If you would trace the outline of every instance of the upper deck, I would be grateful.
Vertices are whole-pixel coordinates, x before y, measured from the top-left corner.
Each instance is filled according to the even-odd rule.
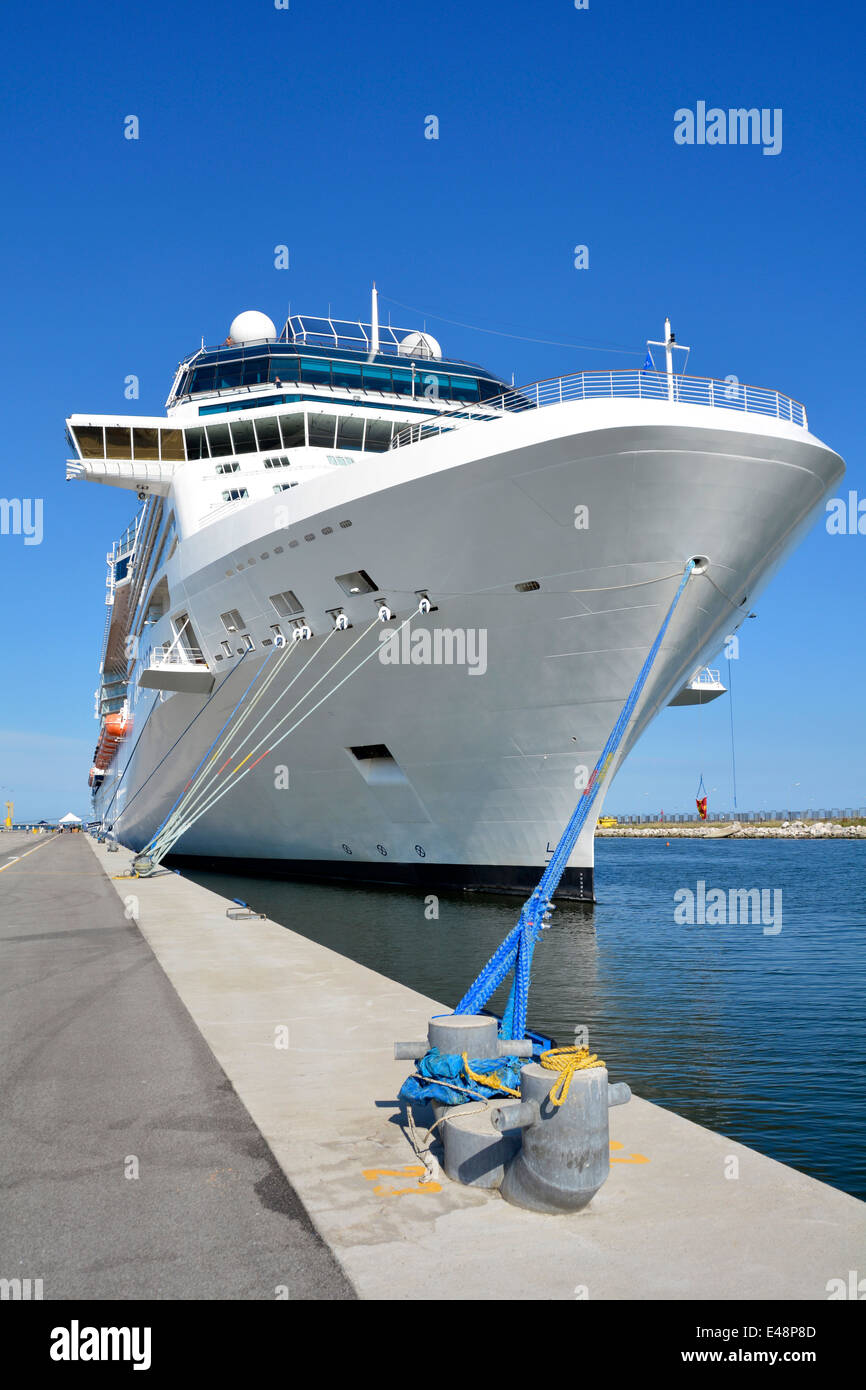
[[[223,397],[232,396],[234,408],[245,408],[242,400],[265,405],[266,388],[302,385],[376,399],[386,396],[458,403],[482,402],[508,388],[504,382],[477,364],[441,357],[436,343],[429,335],[404,329],[301,315],[289,318],[279,337],[201,348],[180,363],[166,406],[167,410],[203,398],[211,398],[211,406],[198,407],[200,414],[224,411]]]

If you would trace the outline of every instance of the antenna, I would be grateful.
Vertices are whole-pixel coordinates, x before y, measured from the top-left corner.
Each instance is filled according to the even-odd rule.
[[[371,325],[372,329],[371,346],[368,361],[372,361],[380,349],[379,325],[378,302],[378,294],[375,281],[373,282],[371,308]]]
[[[675,335],[672,331],[669,317],[665,317],[665,337],[663,341],[647,340],[647,347],[656,346],[661,346],[665,348],[666,371],[668,382],[668,399],[672,402],[675,398],[673,380],[673,349],[684,351],[687,355],[691,349],[676,343]]]

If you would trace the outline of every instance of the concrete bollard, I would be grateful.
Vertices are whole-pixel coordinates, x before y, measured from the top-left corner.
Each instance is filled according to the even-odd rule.
[[[507,1167],[499,1190],[509,1203],[531,1210],[553,1214],[576,1212],[587,1206],[609,1175],[609,1106],[628,1102],[631,1092],[623,1082],[609,1087],[607,1070],[603,1065],[573,1072],[567,1099],[559,1108],[552,1105],[549,1095],[558,1078],[549,1070],[531,1062],[521,1070],[521,1106],[494,1109],[490,1124],[500,1132],[522,1130],[522,1147]]]
[[[498,1112],[507,1118],[497,1130],[491,1124],[492,1109],[473,1105],[442,1108],[448,1111],[440,1128],[444,1152],[444,1167],[448,1178],[466,1185],[488,1189],[500,1188],[508,1164],[513,1160],[520,1146],[521,1137],[519,1129],[510,1127],[507,1117],[521,1106],[517,1099],[504,1099],[499,1104]]]
[[[423,1056],[430,1048],[435,1047],[443,1054],[467,1055],[472,1060],[492,1058],[499,1056],[532,1056],[532,1044],[531,1039],[515,1040],[499,1040],[497,1019],[482,1015],[447,1015],[430,1020],[428,1027],[428,1041],[395,1042],[394,1055],[396,1060],[415,1060]]]

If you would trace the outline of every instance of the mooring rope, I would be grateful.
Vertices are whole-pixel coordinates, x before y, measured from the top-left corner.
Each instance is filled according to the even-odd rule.
[[[578,803],[535,890],[524,905],[518,922],[497,949],[456,1007],[455,1013],[479,1013],[512,969],[515,975],[500,1030],[502,1038],[523,1038],[525,1033],[532,953],[552,907],[551,901],[615,753],[623,737],[677,606],[695,567],[691,559],[686,566],[673,600]]]
[[[552,1049],[541,1054],[539,1061],[542,1067],[560,1073],[559,1077],[550,1092],[549,1099],[555,1107],[561,1106],[567,1098],[574,1073],[579,1070],[606,1066],[604,1062],[598,1058],[597,1054],[591,1054],[588,1047],[566,1046]]]
[[[380,651],[379,643],[309,709],[275,740],[273,736],[381,620],[378,616],[306,692],[296,702],[291,708],[230,772],[219,790],[215,790],[218,778],[282,697],[282,692],[217,773],[205,789],[203,802],[200,795],[195,802],[187,801],[172,817],[170,825],[164,825],[141,855],[155,867],[192,825],[211,809],[269,754],[273,752],[308,718],[339,690],[348,680]],[[415,615],[413,611],[394,632],[395,636],[410,624]],[[333,630],[297,675],[302,673],[337,629]],[[232,739],[231,733],[223,742],[220,754]],[[251,764],[250,759],[263,748],[263,752]]]
[[[207,776],[208,760],[215,761],[232,736],[226,732],[250,692],[266,672],[271,659],[277,654],[283,652],[283,648],[274,648],[268,655],[233,707],[214,739],[166,815],[161,824],[154,833],[142,853],[150,855],[157,846],[164,832],[200,784],[202,778]],[[278,673],[280,663],[278,661],[276,670],[270,673],[266,678],[263,690],[270,684],[274,674]]]
[[[261,687],[254,694],[247,709],[232,723],[241,702],[234,709],[196,771],[173,808],[160,830],[151,840],[151,848],[156,849],[161,838],[172,835],[174,827],[187,818],[195,806],[200,805],[224,770],[304,672],[315,657],[324,647],[333,633],[329,633],[322,646],[314,651],[306,662],[272,703],[253,727],[236,746],[219,768],[214,767],[255,710],[294,652],[301,644],[297,641],[272,651],[258,673],[260,678],[274,653],[281,652],[278,660]],[[254,681],[241,699],[245,698]],[[220,739],[219,747],[214,747]]]

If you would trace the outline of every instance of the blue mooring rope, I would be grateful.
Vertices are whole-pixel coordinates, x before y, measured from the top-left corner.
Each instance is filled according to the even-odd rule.
[[[514,969],[514,979],[500,1029],[500,1037],[522,1039],[525,1035],[532,954],[551,908],[551,901],[615,752],[621,741],[654,662],[675,610],[694,568],[694,561],[689,560],[671,605],[577,805],[537,886],[523,907],[519,921],[493,954],[455,1009],[456,1014],[476,1014],[482,1009],[510,971]]]

